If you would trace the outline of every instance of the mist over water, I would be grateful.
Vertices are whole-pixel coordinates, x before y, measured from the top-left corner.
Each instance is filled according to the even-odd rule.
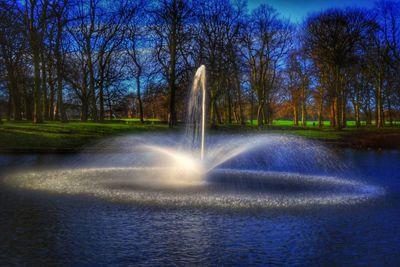
[[[231,265],[262,265],[317,266],[336,265],[340,266],[379,265],[383,262],[395,267],[399,258],[399,192],[399,152],[383,151],[332,150],[299,138],[269,135],[263,137],[272,139],[269,144],[230,159],[209,172],[197,183],[176,184],[159,182],[168,178],[167,165],[157,168],[151,165],[157,153],[141,148],[144,143],[180,149],[183,135],[171,134],[154,134],[143,136],[125,136],[106,140],[77,155],[14,155],[0,156],[0,172],[5,179],[0,181],[0,261],[18,265],[22,262],[32,265],[96,265],[100,262],[109,265],[136,265],[145,266],[174,265],[211,265],[221,262]],[[240,140],[242,136],[222,135],[208,135],[207,148],[231,140]],[[290,146],[310,150],[296,157],[286,153]],[[327,160],[312,164],[319,152]],[[267,163],[275,155],[276,159],[267,164],[263,164],[262,156]],[[343,166],[336,171],[338,164]],[[250,139],[258,137],[251,134]]]
[[[185,207],[249,208],[274,208],[307,207],[326,205],[350,205],[367,201],[385,194],[382,188],[364,183],[346,175],[350,174],[347,167],[325,147],[301,138],[268,134],[239,136],[219,135],[208,135],[206,145],[207,149],[203,161],[199,158],[199,151],[195,149],[187,149],[184,141],[186,136],[156,134],[143,136],[127,136],[109,139],[75,157],[74,168],[63,168],[54,170],[26,171],[15,174],[6,179],[7,183],[14,187],[73,195],[85,195],[97,197],[102,199],[143,205]]]
[[[26,171],[22,171],[11,175],[5,179],[6,184],[13,187],[72,195],[87,195],[113,201],[120,201],[147,205],[184,207],[260,208],[308,207],[318,205],[349,205],[367,201],[384,195],[383,189],[352,178],[347,167],[326,148],[312,141],[288,135],[258,134],[235,135],[219,134],[205,136],[206,82],[206,66],[200,66],[195,75],[188,106],[188,115],[185,134],[152,134],[120,136],[105,140],[74,157],[74,167]]]

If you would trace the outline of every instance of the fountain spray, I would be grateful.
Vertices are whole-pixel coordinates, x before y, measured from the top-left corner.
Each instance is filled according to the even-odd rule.
[[[205,154],[205,131],[206,109],[206,70],[204,65],[201,65],[197,70],[194,77],[189,105],[189,124],[188,122],[189,127],[193,127],[193,133],[189,133],[189,137],[191,134],[193,137],[193,144],[200,138],[200,157],[203,161]],[[199,112],[199,108],[201,108],[201,113]],[[201,114],[200,119],[198,116]],[[199,98],[201,94],[201,99]]]

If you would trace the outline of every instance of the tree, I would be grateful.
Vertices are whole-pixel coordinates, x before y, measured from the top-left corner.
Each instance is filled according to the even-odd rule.
[[[240,54],[240,35],[243,25],[244,5],[239,1],[234,7],[230,1],[225,1],[202,1],[196,5],[196,15],[199,28],[195,38],[198,52],[195,56],[196,65],[206,64],[208,73],[208,82],[210,105],[210,120],[213,127],[222,122],[222,117],[219,111],[218,102],[221,101],[225,107],[224,111],[226,123],[232,123],[233,113],[233,106],[235,95],[241,99],[240,88],[240,72],[238,59]],[[239,100],[240,117],[243,122],[243,111]]]
[[[107,10],[101,10],[98,20],[101,21],[96,28],[96,32],[97,38],[95,50],[97,55],[97,64],[98,76],[97,74],[99,97],[99,120],[104,122],[104,84],[105,86],[107,64],[112,63],[111,56],[118,56],[118,54],[122,49],[122,45],[124,41],[127,30],[125,26],[132,17],[137,15],[138,9],[136,5],[129,4],[129,1],[119,1],[114,4],[112,10],[109,6]]]
[[[178,66],[184,62],[187,55],[185,52],[185,45],[190,39],[188,35],[189,31],[190,20],[192,19],[192,10],[190,1],[182,0],[161,0],[151,9],[152,17],[150,27],[154,35],[155,49],[155,54],[160,64],[165,78],[168,84],[168,107],[169,111],[168,120],[169,127],[174,127],[177,122],[176,101],[176,97],[178,73]]]
[[[138,2],[132,8],[132,12],[129,21],[127,25],[127,36],[125,44],[127,54],[133,64],[129,64],[130,68],[129,68],[133,74],[136,84],[136,93],[137,103],[139,111],[140,122],[144,124],[144,116],[142,96],[142,79],[145,72],[145,67],[151,64],[151,55],[148,51],[147,47],[150,46],[150,42],[149,38],[146,38],[146,25],[148,18],[145,17],[144,3]]]
[[[279,15],[275,9],[266,5],[262,5],[253,11],[244,39],[244,44],[246,48],[246,58],[248,66],[251,86],[257,97],[258,104],[257,113],[258,125],[261,126],[265,123],[268,124],[272,123],[272,118],[271,101],[275,87],[277,75],[280,65],[289,51],[291,27],[289,22],[280,19]]]
[[[42,99],[41,76],[41,70],[40,66],[41,56],[41,52],[43,48],[43,42],[45,31],[45,25],[47,17],[48,5],[49,4],[48,0],[25,0],[24,5],[21,10],[24,15],[24,19],[26,27],[26,33],[32,56],[34,71],[34,106],[33,123],[42,123],[43,121]]]
[[[295,50],[291,52],[289,57],[288,68],[290,83],[290,90],[292,97],[293,104],[294,122],[295,125],[298,126],[298,110],[300,107],[301,119],[301,125],[306,127],[307,113],[307,103],[310,92],[310,77],[311,75],[310,70],[311,66],[302,50]]]
[[[308,54],[325,78],[325,82],[332,82],[326,86],[330,89],[328,92],[331,109],[331,126],[340,129],[346,126],[347,93],[343,78],[346,69],[351,68],[355,63],[357,59],[357,50],[362,39],[362,34],[365,27],[368,27],[368,21],[363,19],[365,14],[361,10],[353,9],[342,10],[336,9],[332,9],[310,16],[306,22],[306,40],[305,44]]]
[[[386,60],[386,77],[387,83],[386,94],[382,97],[386,100],[390,124],[393,124],[392,108],[396,103],[395,99],[400,95],[398,83],[398,75],[395,74],[400,72],[400,3],[395,1],[386,1],[381,0],[376,3],[375,12],[375,19],[380,27],[380,36],[384,41],[384,45],[387,49]],[[399,105],[398,101],[396,105]]]
[[[100,0],[91,0],[87,1],[81,0],[76,0],[74,3],[74,10],[71,12],[73,17],[70,24],[68,22],[68,29],[76,47],[79,48],[81,54],[84,61],[82,66],[88,71],[84,73],[84,81],[88,80],[88,87],[86,84],[82,87],[82,91],[87,92],[89,99],[84,98],[82,105],[90,105],[91,120],[98,121],[98,114],[96,97],[97,97],[95,85],[96,84],[95,77],[95,60],[94,49],[100,35],[97,34],[98,24],[102,23],[98,20],[99,16],[98,12],[100,12]],[[85,121],[87,115],[83,114],[83,120]],[[84,106],[85,113],[88,107]]]
[[[16,8],[16,1],[4,2],[1,2],[0,11],[0,57],[4,66],[5,79],[7,83],[6,87],[8,90],[9,102],[8,121],[12,113],[13,118],[18,121],[22,119],[22,91],[19,84],[19,76],[23,67],[23,57],[26,52],[26,40],[23,34],[24,26],[18,15]]]
[[[64,73],[64,60],[62,48],[63,44],[63,34],[65,29],[68,22],[68,13],[67,13],[69,1],[67,0],[57,1],[52,5],[52,15],[54,16],[55,20],[54,24],[56,25],[56,33],[54,49],[54,53],[56,68],[56,88],[57,93],[56,118],[64,123],[68,121],[64,105],[63,94],[63,81],[66,75]]]

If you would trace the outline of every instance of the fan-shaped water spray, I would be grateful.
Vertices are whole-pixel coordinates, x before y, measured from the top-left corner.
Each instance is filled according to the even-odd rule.
[[[4,181],[11,186],[28,189],[55,192],[63,194],[90,195],[106,199],[150,205],[239,208],[264,208],[277,207],[281,208],[320,205],[345,205],[363,202],[384,194],[383,189],[354,179],[345,170],[339,160],[326,148],[314,142],[288,135],[258,134],[249,134],[244,136],[221,134],[215,134],[205,138],[205,110],[206,84],[205,67],[201,66],[196,73],[192,87],[187,120],[186,134],[182,136],[175,134],[132,135],[105,140],[90,149],[90,153],[84,152],[75,158],[76,163],[73,168],[62,168],[55,170],[29,171],[13,174]]]

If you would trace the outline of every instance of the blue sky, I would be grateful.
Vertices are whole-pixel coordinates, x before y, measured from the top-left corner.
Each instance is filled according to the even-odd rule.
[[[270,5],[274,7],[284,16],[290,18],[294,22],[301,22],[302,20],[307,14],[321,10],[334,7],[344,7],[351,6],[368,7],[373,7],[375,0],[302,0],[304,1],[298,0],[248,0],[248,8],[251,10],[264,3]]]

